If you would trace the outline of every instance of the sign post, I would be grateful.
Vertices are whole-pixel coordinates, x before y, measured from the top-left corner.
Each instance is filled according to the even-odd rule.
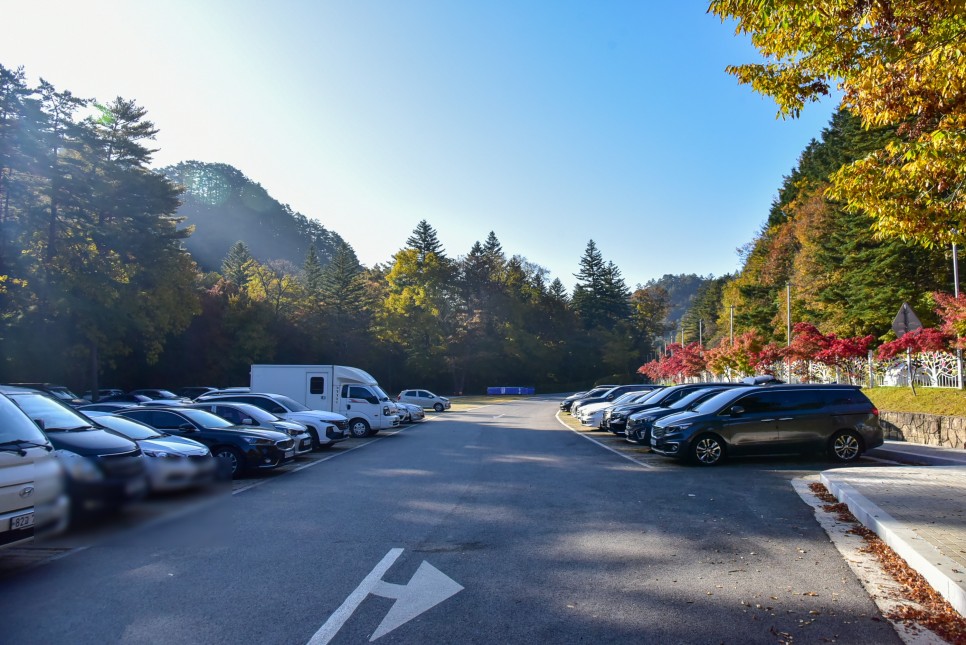
[[[899,339],[907,333],[922,328],[922,324],[915,312],[909,304],[904,302],[899,311],[892,324],[892,328]],[[906,356],[907,370],[909,381],[914,395],[916,395],[914,383],[914,378],[913,367],[911,357],[911,350],[907,348]]]

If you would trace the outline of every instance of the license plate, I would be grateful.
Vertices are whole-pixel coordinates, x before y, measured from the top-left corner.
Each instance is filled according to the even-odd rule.
[[[287,458],[294,457],[295,453],[295,451],[293,450],[289,450],[284,452],[284,457]]]
[[[33,526],[35,518],[33,513],[30,513],[18,516],[11,519],[10,530],[15,530],[27,528]]]

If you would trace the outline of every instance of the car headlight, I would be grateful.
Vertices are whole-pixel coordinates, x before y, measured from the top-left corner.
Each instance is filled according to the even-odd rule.
[[[142,449],[143,454],[149,457],[165,459],[176,459],[180,457],[178,454],[162,450]]]
[[[68,474],[73,479],[79,481],[98,481],[104,479],[104,474],[91,460],[87,458],[67,450],[58,450],[56,453]]]
[[[275,445],[273,441],[269,439],[256,437],[241,437],[245,442],[251,445],[262,446],[268,446]]]
[[[690,427],[691,427],[692,423],[683,423],[667,427],[666,430],[667,433],[671,433],[680,432]]]
[[[389,416],[393,414],[390,409],[389,406],[384,406],[383,411],[383,415],[385,416]]]

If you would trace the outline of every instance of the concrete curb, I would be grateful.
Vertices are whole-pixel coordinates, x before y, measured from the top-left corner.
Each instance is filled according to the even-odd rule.
[[[915,531],[899,522],[848,484],[840,481],[826,471],[821,474],[821,480],[837,499],[847,505],[849,509],[862,524],[873,531],[915,570],[962,615],[966,615],[966,589],[963,585],[962,574],[958,580],[951,577],[960,565],[945,556],[933,546],[921,538]]]

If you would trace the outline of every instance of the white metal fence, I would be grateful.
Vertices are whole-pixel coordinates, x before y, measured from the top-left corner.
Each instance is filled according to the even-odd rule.
[[[899,386],[908,386],[910,372],[916,387],[960,388],[957,366],[957,355],[944,352],[925,352],[908,356],[897,356],[889,360],[881,361],[873,358],[849,360],[838,366],[829,366],[821,363],[800,361],[775,363],[763,371],[771,374],[789,383],[848,383],[866,387]],[[729,370],[722,374],[704,373],[698,377],[678,379],[679,382],[731,381],[736,382],[753,375]]]

